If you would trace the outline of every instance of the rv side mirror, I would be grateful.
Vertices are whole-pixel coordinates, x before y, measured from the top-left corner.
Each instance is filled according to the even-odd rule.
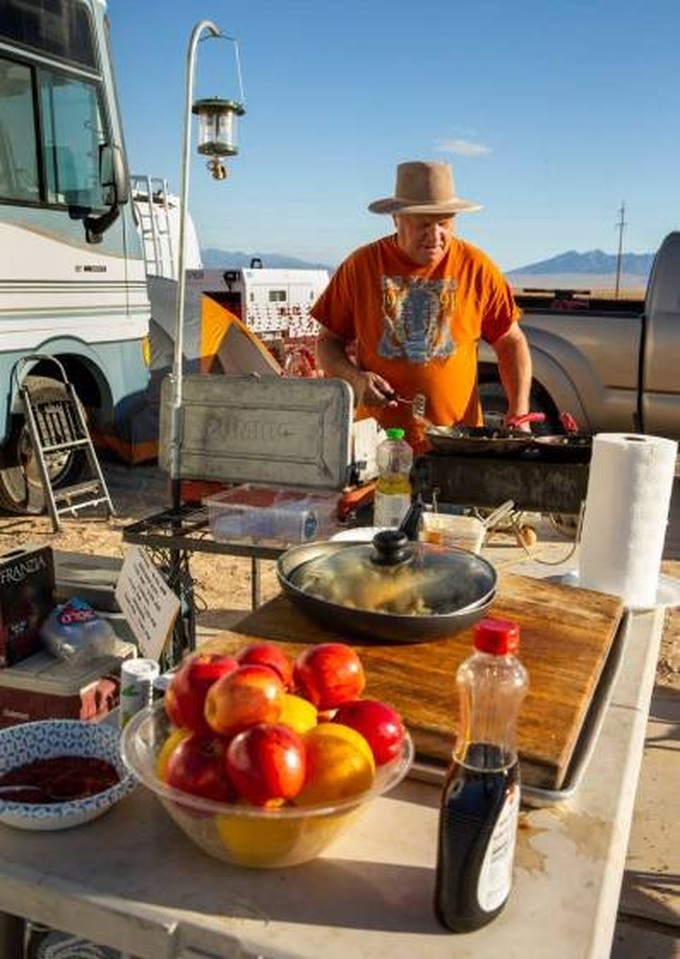
[[[104,144],[100,147],[99,164],[99,173],[103,199],[108,209],[98,217],[87,217],[85,223],[87,239],[90,243],[99,243],[103,234],[116,220],[120,211],[120,206],[128,202],[129,198],[129,184],[126,167],[122,150],[120,146],[113,144]]]
[[[103,144],[100,149],[100,178],[105,202],[110,206],[123,205],[129,201],[129,184],[123,152],[120,146],[113,144]]]

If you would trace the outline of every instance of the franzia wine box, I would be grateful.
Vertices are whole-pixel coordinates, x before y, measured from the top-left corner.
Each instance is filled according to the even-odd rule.
[[[0,667],[12,666],[39,651],[42,647],[39,631],[42,623],[54,607],[55,579],[53,553],[50,547],[27,546],[15,549],[0,556]]]

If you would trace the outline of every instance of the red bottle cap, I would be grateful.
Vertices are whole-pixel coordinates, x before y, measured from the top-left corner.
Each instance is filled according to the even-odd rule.
[[[495,655],[515,654],[519,648],[520,629],[518,624],[509,620],[490,618],[484,618],[476,625],[474,633],[474,645],[477,650]]]

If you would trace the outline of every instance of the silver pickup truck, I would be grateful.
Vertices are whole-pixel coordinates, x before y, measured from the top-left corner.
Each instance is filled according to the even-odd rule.
[[[559,428],[559,415],[567,410],[575,419],[580,429],[595,432],[636,431],[680,440],[680,231],[672,232],[665,238],[656,254],[644,300],[598,299],[577,291],[516,292],[516,299],[523,312],[522,327],[528,338],[533,360],[532,408],[546,413],[548,432]],[[480,390],[485,410],[501,409],[499,380],[491,349],[480,350]]]

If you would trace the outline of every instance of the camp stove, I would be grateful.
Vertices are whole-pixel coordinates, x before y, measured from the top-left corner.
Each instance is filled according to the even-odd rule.
[[[438,452],[428,453],[416,460],[414,467],[414,491],[426,501],[482,508],[492,508],[510,499],[514,501],[516,509],[531,512],[572,514],[577,515],[586,496],[589,466],[587,462],[552,461],[535,448],[530,447],[520,452],[504,455],[457,455]]]

